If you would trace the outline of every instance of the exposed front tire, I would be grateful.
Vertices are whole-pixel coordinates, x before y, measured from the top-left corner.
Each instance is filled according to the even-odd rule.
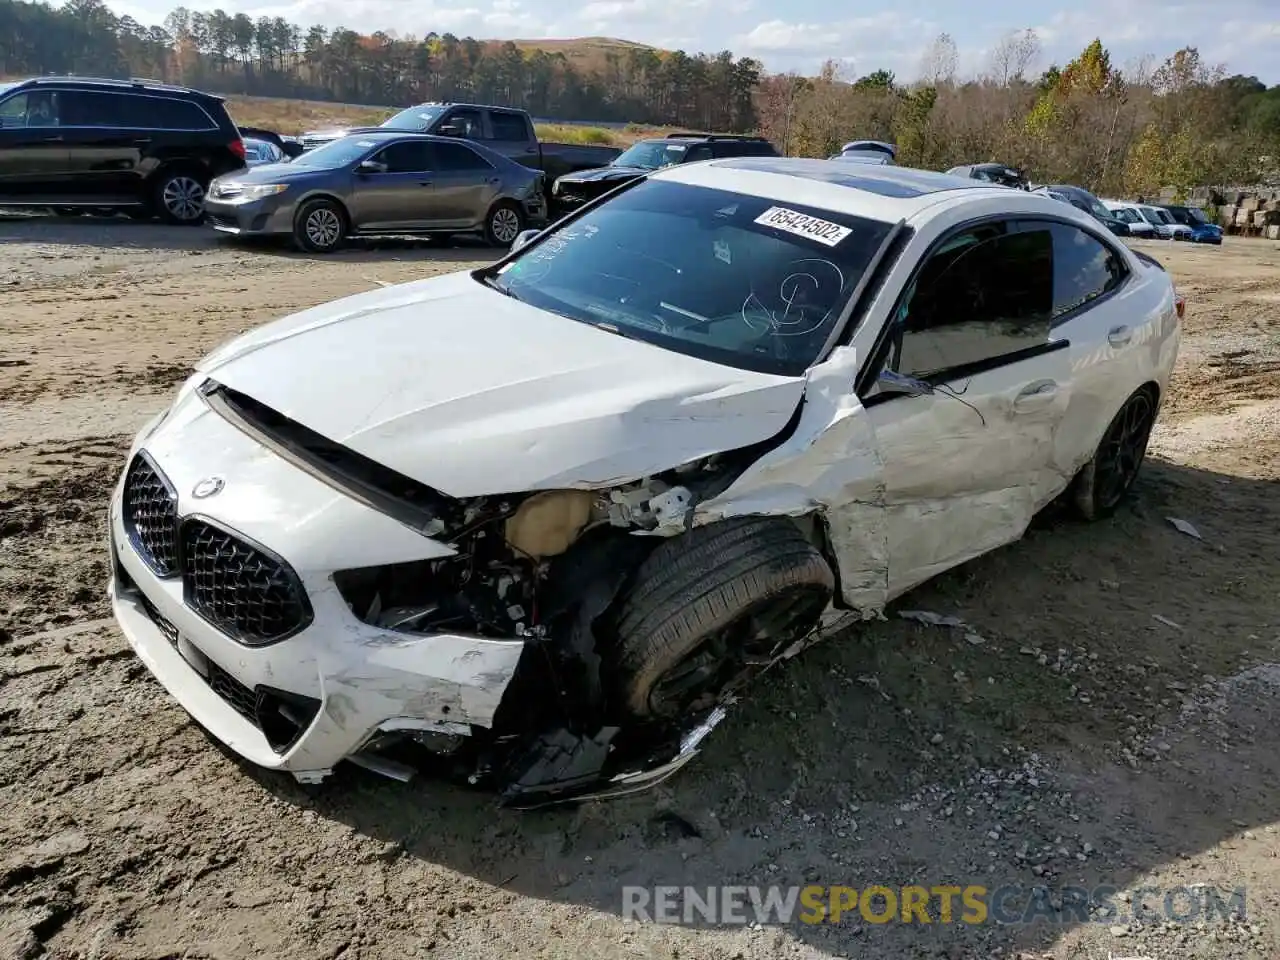
[[[156,211],[164,222],[173,225],[197,225],[204,221],[205,201],[208,182],[204,174],[190,167],[174,167],[163,171],[156,177],[153,187],[150,208]]]
[[[491,246],[510,247],[519,233],[525,229],[525,214],[518,204],[510,201],[500,201],[490,210],[485,223],[485,238]]]
[[[825,560],[794,523],[784,519],[748,517],[707,525],[663,542],[639,567],[632,587],[620,605],[616,621],[616,673],[620,696],[632,717],[661,720],[674,719],[711,707],[727,691],[736,690],[771,661],[778,651],[812,630],[834,593],[834,576]]]
[[[319,198],[307,202],[300,207],[294,217],[293,236],[295,244],[304,251],[315,253],[329,253],[338,249],[345,239],[347,231],[347,219],[344,209],[335,201]]]
[[[1151,431],[1154,425],[1157,407],[1157,397],[1150,387],[1143,387],[1130,396],[1108,426],[1092,458],[1074,478],[1070,491],[1070,498],[1075,511],[1085,520],[1101,519],[1111,515],[1127,495],[1137,477],[1144,460]]]

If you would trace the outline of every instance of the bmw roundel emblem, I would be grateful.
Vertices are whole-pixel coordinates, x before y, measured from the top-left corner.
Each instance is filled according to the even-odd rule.
[[[215,495],[221,491],[225,484],[223,478],[216,476],[211,476],[198,481],[192,489],[192,496],[197,499],[204,499]]]

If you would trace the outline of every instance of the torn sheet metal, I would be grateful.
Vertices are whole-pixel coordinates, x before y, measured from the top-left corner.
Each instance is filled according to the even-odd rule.
[[[792,436],[747,469],[724,493],[697,506],[694,519],[696,525],[748,514],[802,516],[816,511],[825,517],[838,565],[843,599],[853,608],[873,616],[887,603],[889,542],[884,509],[883,467],[877,442],[866,412],[852,388],[858,372],[858,358],[852,347],[838,347],[827,361],[809,370],[800,420]]]

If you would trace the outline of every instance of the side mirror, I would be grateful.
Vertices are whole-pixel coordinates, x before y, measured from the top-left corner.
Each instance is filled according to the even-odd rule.
[[[358,173],[365,174],[386,173],[388,169],[387,164],[374,160],[365,160],[357,165],[356,169]]]
[[[915,397],[933,394],[935,389],[931,384],[913,377],[903,375],[888,369],[883,369],[877,379],[877,384],[884,393],[911,396]]]
[[[511,251],[514,252],[526,245],[542,231],[536,229],[527,229],[519,233],[515,238],[511,246]]]

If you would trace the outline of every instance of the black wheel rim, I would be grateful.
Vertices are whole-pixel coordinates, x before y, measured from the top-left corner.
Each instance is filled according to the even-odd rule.
[[[1099,505],[1107,509],[1116,505],[1126,494],[1136,478],[1145,455],[1153,420],[1153,402],[1146,392],[1132,396],[1112,422],[1100,445],[1095,464],[1095,486]]]
[[[726,626],[709,635],[682,660],[658,677],[648,695],[649,710],[657,717],[674,719],[708,709],[724,696],[741,688],[768,666],[780,651],[810,630],[829,601],[828,591],[816,585],[804,584],[756,602],[742,611]]]

